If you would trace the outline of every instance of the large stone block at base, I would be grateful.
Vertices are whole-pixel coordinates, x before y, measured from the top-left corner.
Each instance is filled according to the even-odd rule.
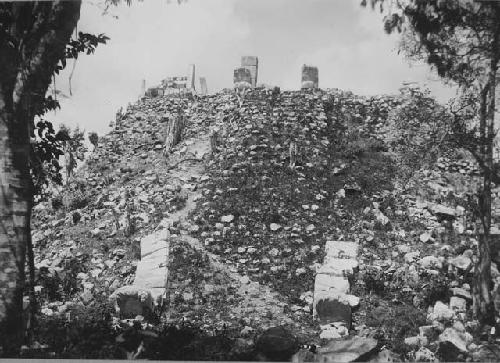
[[[321,299],[315,303],[315,307],[314,309],[315,317],[318,318],[321,323],[344,323],[347,329],[351,329],[352,319],[352,310],[349,304],[333,299]]]
[[[116,312],[120,315],[121,318],[135,318],[138,314],[148,318],[153,312],[155,306],[153,297],[150,290],[139,286],[131,285],[127,285],[116,290],[109,298],[115,305]]]

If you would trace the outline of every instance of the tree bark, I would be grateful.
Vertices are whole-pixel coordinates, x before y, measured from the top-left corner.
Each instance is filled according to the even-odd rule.
[[[491,237],[490,233],[491,227],[491,215],[492,197],[491,193],[493,173],[493,147],[495,135],[494,124],[495,112],[496,78],[500,56],[499,52],[500,32],[500,25],[498,25],[494,33],[487,86],[488,90],[487,97],[481,97],[480,119],[481,141],[482,142],[481,149],[485,166],[483,169],[483,185],[480,194],[480,209],[482,222],[483,232],[479,237],[478,246],[479,257],[474,269],[474,283],[473,306],[475,315],[482,324],[495,325],[495,311],[491,293],[492,286],[491,273]],[[496,9],[496,18],[500,21],[500,8],[497,4]]]
[[[24,339],[23,297],[25,290],[25,279],[26,250],[31,236],[30,229],[33,189],[29,168],[30,136],[32,134],[35,108],[44,98],[57,64],[64,56],[64,51],[79,18],[81,1],[54,1],[52,2],[27,2],[7,3],[3,5],[4,17],[8,14],[8,20],[4,21],[0,29],[0,118],[0,344],[6,357],[16,356]]]

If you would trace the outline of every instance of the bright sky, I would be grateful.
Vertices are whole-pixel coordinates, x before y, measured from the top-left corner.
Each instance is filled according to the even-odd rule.
[[[60,97],[62,109],[50,119],[72,126],[79,125],[88,131],[97,131],[100,135],[105,133],[118,108],[136,100],[140,92],[141,79],[146,79],[147,87],[155,85],[168,76],[187,75],[188,63],[196,64],[196,77],[205,76],[210,93],[232,86],[233,69],[239,66],[242,54],[259,56],[259,83],[277,85],[284,89],[298,89],[300,85],[300,71],[303,63],[319,67],[319,87],[324,88],[340,88],[364,95],[397,93],[403,81],[415,81],[428,86],[439,100],[445,101],[453,95],[453,90],[443,86],[424,64],[410,66],[402,56],[397,54],[397,36],[389,36],[384,33],[380,15],[368,8],[361,8],[359,0],[188,0],[179,5],[176,0],[148,0],[141,2],[134,0],[132,6],[121,5],[112,9],[108,15],[102,15],[102,7],[98,1],[84,1],[77,30],[96,34],[105,33],[110,39],[107,45],[99,46],[94,55],[80,55],[72,79],[72,97]],[[68,80],[72,65],[72,60],[56,81],[57,89],[69,96]]]

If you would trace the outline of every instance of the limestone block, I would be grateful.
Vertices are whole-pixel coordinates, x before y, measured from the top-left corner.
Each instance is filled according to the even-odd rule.
[[[240,68],[236,68],[234,71],[234,84],[235,88],[241,89],[242,88],[250,88],[252,85],[252,75],[249,69],[241,67]]]
[[[339,294],[344,294],[348,293],[350,287],[349,282],[345,277],[332,275],[328,274],[323,274],[321,273],[316,275],[314,289],[315,293],[317,292],[326,291],[335,292]]]
[[[302,73],[301,88],[318,88],[318,68],[316,67],[311,66],[303,65],[302,69]]]
[[[127,285],[116,290],[109,298],[110,301],[114,303],[116,312],[123,318],[133,318],[138,315],[141,315],[146,317],[153,312],[154,304],[154,300],[151,293],[148,289],[139,286],[131,285]]]
[[[346,340],[333,340],[326,346],[319,349],[319,361],[323,363],[338,362],[351,362],[359,360],[360,361],[367,361],[368,359],[363,360],[359,358],[368,356],[377,349],[377,339],[361,337],[354,337]]]
[[[323,264],[317,271],[317,273],[324,274],[328,274],[338,276],[350,276],[354,274],[358,270],[359,266],[357,260],[351,259],[347,259],[335,258],[326,256]]]
[[[316,304],[313,312],[313,316],[319,319],[320,323],[344,323],[347,329],[350,329],[352,321],[352,310],[350,305],[335,299],[320,299]]]
[[[168,245],[167,240],[170,235],[169,229],[164,229],[153,233],[142,238],[140,243],[141,251],[141,259],[148,255],[160,250],[166,249],[168,255]]]
[[[134,285],[141,286],[149,288],[165,288],[167,284],[168,270],[165,263],[162,265],[158,264],[156,260],[150,259],[142,260],[138,263],[137,267],[136,276],[134,281]]]
[[[338,241],[327,241],[325,247],[326,254],[327,258],[349,258],[356,259],[358,254],[359,247],[358,243],[354,242]]]
[[[241,66],[249,70],[251,74],[251,85],[254,89],[256,87],[258,74],[258,57],[254,56],[243,56],[241,59]]]
[[[208,93],[207,82],[205,77],[200,77],[199,80],[200,84],[201,92],[202,95],[206,95]]]

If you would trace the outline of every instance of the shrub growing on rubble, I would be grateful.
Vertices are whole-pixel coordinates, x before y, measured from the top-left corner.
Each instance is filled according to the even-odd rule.
[[[451,149],[450,136],[452,132],[452,118],[443,106],[430,96],[430,91],[408,86],[401,88],[402,104],[390,113],[388,122],[389,128],[388,136],[391,149],[397,153],[397,158],[402,176],[409,178],[415,171],[433,164],[439,156],[448,153]]]

